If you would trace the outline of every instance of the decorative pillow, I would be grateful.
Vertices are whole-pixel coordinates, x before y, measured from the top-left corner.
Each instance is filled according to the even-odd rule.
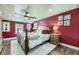
[[[39,35],[35,35],[37,36],[29,37],[29,39],[34,40],[39,38]]]
[[[38,29],[36,32],[36,33],[41,34],[42,34],[42,29]]]

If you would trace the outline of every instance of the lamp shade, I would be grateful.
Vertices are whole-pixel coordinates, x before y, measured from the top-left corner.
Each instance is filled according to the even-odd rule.
[[[53,30],[56,31],[58,30],[58,26],[53,26]]]

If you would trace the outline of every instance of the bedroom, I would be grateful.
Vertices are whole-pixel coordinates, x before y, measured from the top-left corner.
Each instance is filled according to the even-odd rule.
[[[79,20],[78,22],[79,16],[79,4],[1,4],[0,7],[0,51],[1,49],[0,54],[3,55],[79,55],[79,28],[78,24],[79,26]]]

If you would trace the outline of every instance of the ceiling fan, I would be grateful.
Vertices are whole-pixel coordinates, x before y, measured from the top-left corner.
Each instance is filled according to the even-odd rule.
[[[36,17],[32,16],[30,16],[28,12],[25,12],[25,14],[16,13],[16,14],[21,16],[23,18],[28,18],[29,20],[32,19],[36,19]]]
[[[20,12],[22,13],[16,13],[15,11],[16,15],[17,15],[21,16],[18,18],[27,18],[28,20],[32,19],[36,19],[36,17],[32,16],[31,17],[29,11],[30,13],[29,9],[30,11],[30,5],[26,5],[28,6],[24,8],[26,9],[22,9]]]
[[[24,17],[33,18],[31,19],[35,19],[37,18],[33,16],[29,16],[28,12],[25,12],[25,13]]]

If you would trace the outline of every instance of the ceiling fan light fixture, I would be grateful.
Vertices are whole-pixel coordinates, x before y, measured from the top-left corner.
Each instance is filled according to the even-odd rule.
[[[25,17],[26,20],[28,20],[28,17]]]
[[[27,16],[30,16],[30,14],[27,14]]]

